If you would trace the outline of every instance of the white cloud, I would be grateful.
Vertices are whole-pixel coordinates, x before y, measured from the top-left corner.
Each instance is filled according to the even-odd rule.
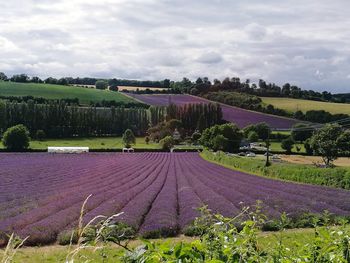
[[[227,0],[87,0],[61,0],[53,2],[49,0],[13,0],[2,2],[0,21],[0,71],[4,71],[9,75],[23,72],[44,77],[51,76],[84,76],[155,79],[207,76],[211,78],[220,78],[237,76],[255,81],[261,78],[281,84],[287,81],[307,89],[328,90],[334,92],[349,92],[350,42],[350,18],[348,14],[350,2],[346,0],[334,0],[331,6],[327,0],[288,0],[284,1],[272,0],[261,1]]]

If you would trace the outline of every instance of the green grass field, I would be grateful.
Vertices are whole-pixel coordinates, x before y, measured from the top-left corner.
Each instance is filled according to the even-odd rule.
[[[285,151],[281,146],[281,142],[270,142],[270,148],[272,151],[281,152],[285,152]],[[305,149],[304,144],[301,144],[297,143],[293,145],[292,153],[296,153],[298,152],[296,148],[298,145],[300,148],[300,153],[304,153],[306,152]]]
[[[321,102],[317,101],[297,99],[287,98],[278,98],[264,97],[260,97],[265,105],[270,104],[277,108],[283,109],[290,112],[294,112],[298,110],[305,112],[311,110],[324,110],[333,114],[340,114],[338,113],[350,114],[350,104],[340,103]]]
[[[123,95],[122,93],[105,90],[99,90],[91,88],[86,88],[78,87],[47,84],[25,83],[20,83],[6,82],[0,81],[0,96],[10,96],[21,97],[26,96],[41,97],[47,99],[64,99],[69,98],[71,99],[78,98],[81,104],[89,104],[90,101],[97,102],[104,100],[113,100],[119,102],[133,102],[134,100],[130,97]]]
[[[245,172],[247,173],[279,180],[327,186],[346,189],[350,190],[350,185],[349,181],[350,175],[350,167],[323,168],[319,168],[312,165],[304,164],[294,164],[282,161],[281,160],[273,161],[271,166],[265,168],[265,157],[260,155],[254,158],[250,157],[233,156],[229,156],[222,152],[214,153],[208,151],[204,151],[200,154],[203,159],[223,166],[230,169]]]
[[[34,262],[39,263],[49,263],[64,262],[68,253],[68,246],[64,246],[52,245],[53,246],[20,248],[15,257],[13,263],[30,263]],[[94,248],[84,250],[79,253],[74,262],[78,263],[87,262],[98,262],[113,263],[122,262],[120,259],[124,252],[122,249],[115,246],[108,246],[107,249],[94,251]],[[302,246],[308,243],[312,240],[314,233],[314,229],[294,229],[282,232],[282,240],[285,245],[291,248],[295,247],[297,245]],[[278,240],[277,235],[280,233],[270,232],[261,232],[258,236],[258,246],[265,250],[275,248],[278,244]],[[181,237],[163,239],[151,240],[157,243],[168,242],[172,244],[176,244],[180,242],[190,242],[195,240],[195,238],[181,236]],[[136,247],[142,243],[139,241],[132,241],[130,245],[132,247]],[[0,248],[0,260],[3,252]],[[101,256],[103,253],[104,257]]]
[[[35,140],[30,141],[30,149],[47,149],[48,146],[53,146],[60,147],[58,146],[67,147],[88,147],[91,149],[120,149],[124,147],[121,137],[95,137],[91,138],[80,138],[58,139],[49,139],[41,141]],[[153,149],[160,149],[160,144],[150,142],[149,145],[145,143],[144,137],[136,137],[136,143],[132,148]],[[4,148],[1,142],[0,144],[0,148]]]

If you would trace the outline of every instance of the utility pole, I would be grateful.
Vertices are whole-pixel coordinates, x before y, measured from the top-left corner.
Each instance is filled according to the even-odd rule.
[[[266,160],[265,167],[269,167],[271,164],[269,160],[269,155],[270,139],[270,129],[268,132],[268,136],[266,142],[266,149],[267,147],[266,156]]]

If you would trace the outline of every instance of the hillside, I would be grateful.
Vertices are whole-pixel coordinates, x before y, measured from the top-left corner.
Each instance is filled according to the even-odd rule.
[[[350,104],[342,103],[338,103],[324,102],[308,100],[296,99],[288,98],[266,97],[260,97],[266,105],[270,104],[277,108],[283,109],[287,111],[294,112],[298,110],[305,112],[311,110],[324,110],[329,112],[333,114],[350,114]]]
[[[122,94],[118,92],[109,91],[105,90],[98,90],[91,88],[85,88],[70,86],[55,85],[49,84],[26,83],[4,82],[0,82],[0,96],[12,96],[21,97],[26,96],[41,97],[47,99],[71,99],[78,98],[81,104],[89,104],[90,101],[97,102],[104,100],[113,100],[119,102],[124,102],[128,103],[133,101],[133,99]]]
[[[265,122],[275,129],[289,129],[298,122],[298,120],[267,114],[262,113],[254,111],[247,110],[233,106],[230,106],[225,104],[221,104],[223,115],[223,119],[235,123],[242,128],[247,126],[251,124],[257,124],[255,123]],[[168,94],[146,95],[133,94],[132,96],[138,100],[151,105],[161,106],[165,106],[171,103],[178,105],[194,104],[203,103],[208,103],[213,101],[202,98],[194,96],[182,94],[180,95]]]

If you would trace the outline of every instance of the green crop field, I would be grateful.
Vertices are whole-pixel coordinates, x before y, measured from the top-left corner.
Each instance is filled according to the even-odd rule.
[[[4,82],[0,81],[0,96],[10,96],[21,97],[26,96],[41,97],[47,99],[71,99],[78,98],[81,104],[89,104],[90,101],[97,102],[104,100],[113,100],[118,102],[122,102],[122,101],[126,103],[135,101],[130,97],[126,96],[120,93],[106,90],[99,90],[92,88],[86,88],[78,87],[47,84],[25,83]]]
[[[324,110],[329,112],[333,114],[340,114],[338,113],[350,114],[350,104],[342,103],[337,103],[323,102],[308,100],[297,99],[287,98],[277,98],[265,97],[261,97],[263,103],[267,105],[270,104],[277,108],[286,110],[290,112],[294,112],[298,110],[305,112],[311,110]]]

